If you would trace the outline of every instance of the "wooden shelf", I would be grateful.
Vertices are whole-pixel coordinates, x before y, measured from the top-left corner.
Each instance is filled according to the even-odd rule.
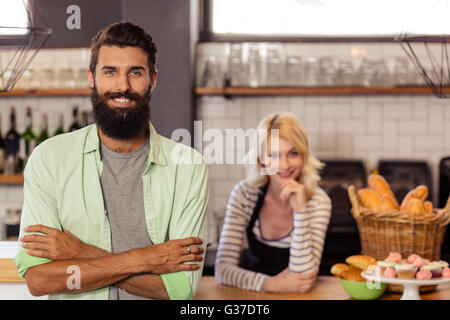
[[[45,89],[23,90],[19,89],[6,92],[0,91],[0,97],[5,96],[90,96],[91,88],[84,88],[82,89]]]
[[[24,183],[24,179],[23,174],[18,174],[8,175],[0,174],[0,185],[21,185]]]
[[[255,87],[232,87],[220,88],[198,87],[194,88],[197,95],[227,95],[236,96],[271,95],[431,95],[432,93],[431,89],[426,86],[402,86],[400,87]],[[450,91],[450,87],[446,89]]]

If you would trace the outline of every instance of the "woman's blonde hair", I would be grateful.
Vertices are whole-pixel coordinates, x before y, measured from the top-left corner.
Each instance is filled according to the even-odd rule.
[[[266,149],[267,141],[273,132],[272,130],[278,130],[278,137],[286,140],[293,144],[296,149],[299,153],[303,161],[302,169],[297,181],[301,183],[305,186],[308,199],[316,193],[316,188],[320,178],[318,171],[325,165],[317,159],[310,151],[306,131],[298,118],[294,114],[287,112],[275,113],[265,116],[260,122],[257,128],[259,134],[256,144],[250,146],[250,150],[247,156],[247,160],[251,158],[256,159],[256,163],[250,164],[246,161],[247,176],[245,182],[248,186],[259,187],[266,185],[269,181],[269,176],[261,173],[264,166],[261,160]]]

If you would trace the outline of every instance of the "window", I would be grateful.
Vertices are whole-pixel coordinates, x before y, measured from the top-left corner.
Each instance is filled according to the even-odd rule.
[[[414,34],[450,34],[450,25],[448,21],[450,14],[450,0],[315,0],[210,0],[210,33],[214,36],[231,37],[235,36],[274,37],[320,37],[324,36],[335,37],[347,37],[356,36],[365,37],[388,36],[396,36],[402,33]]]
[[[23,0],[0,0],[0,36],[17,35],[24,35],[28,33],[29,21],[27,9],[27,1]]]

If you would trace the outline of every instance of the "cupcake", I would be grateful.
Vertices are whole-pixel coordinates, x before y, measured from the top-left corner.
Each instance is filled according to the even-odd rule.
[[[387,268],[394,268],[395,264],[394,262],[383,260],[379,261],[377,261],[377,265],[379,268],[381,274],[385,274],[384,273],[386,269]]]
[[[450,268],[448,267],[445,268],[441,270],[443,271],[441,273],[443,278],[450,278]]]
[[[419,268],[423,266],[427,263],[425,259],[424,259],[419,256],[417,256],[413,262],[412,264],[417,267]]]
[[[386,267],[385,272],[384,270],[383,276],[387,278],[395,278],[397,274],[395,270],[394,269],[390,267]]]
[[[441,274],[442,268],[440,263],[436,261],[433,261],[421,267],[421,270],[429,270],[432,274],[432,278],[437,278],[441,277]]]
[[[409,263],[405,264],[399,264],[395,265],[395,270],[397,274],[398,278],[407,279],[414,279],[415,277],[416,272],[418,268],[412,264],[407,264]]]
[[[416,273],[416,279],[421,280],[428,280],[432,278],[432,274],[430,270],[421,270]]]
[[[408,256],[407,260],[406,258],[407,263],[413,264],[417,257],[421,257],[419,255],[415,254],[410,254],[412,255]]]
[[[445,261],[441,260],[436,263],[439,263],[442,269],[447,268],[449,267],[449,263]]]
[[[401,261],[402,259],[402,257],[400,253],[396,252],[390,252],[390,253],[386,260],[389,261],[397,263]]]

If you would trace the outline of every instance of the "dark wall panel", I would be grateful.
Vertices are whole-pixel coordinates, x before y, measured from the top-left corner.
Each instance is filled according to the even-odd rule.
[[[44,46],[48,48],[75,47],[84,47],[89,46],[93,37],[100,30],[110,24],[121,20],[121,0],[32,0],[36,8],[34,16],[35,18],[34,24],[39,27],[48,26],[54,31],[47,42]],[[73,14],[76,12],[67,13],[67,8],[72,5],[79,6],[80,20],[79,28],[70,29],[66,26],[69,19],[69,25],[73,26]]]
[[[193,77],[191,65],[190,1],[184,0],[151,0],[122,0],[122,15],[124,20],[130,21],[138,24],[145,28],[153,37],[158,47],[157,69],[159,73],[157,82],[157,86],[153,92],[151,107],[152,107],[152,122],[159,133],[170,138],[172,131],[178,128],[185,128],[192,132],[194,116],[192,96],[192,89]]]

